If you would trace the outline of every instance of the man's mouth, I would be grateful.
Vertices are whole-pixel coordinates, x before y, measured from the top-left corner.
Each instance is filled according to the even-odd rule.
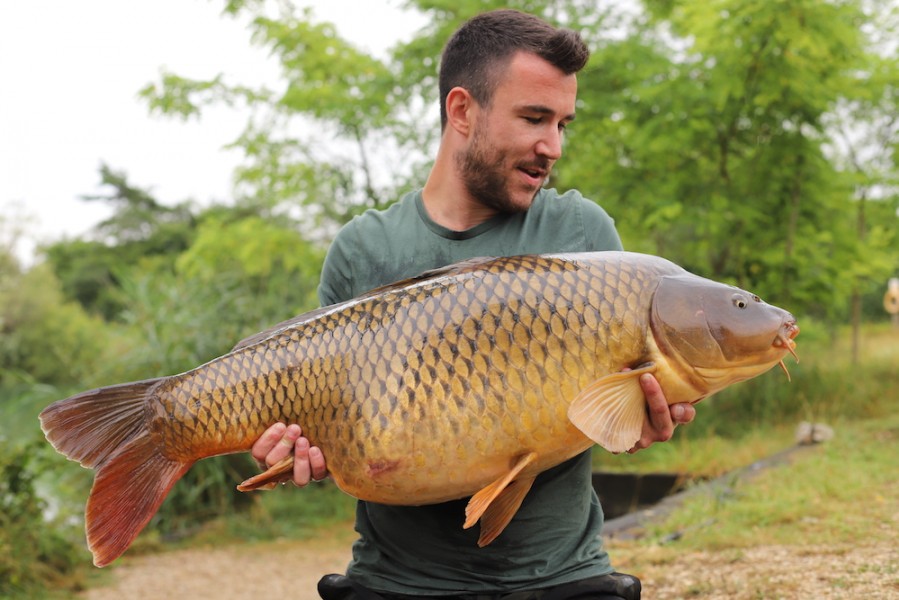
[[[541,185],[548,176],[549,173],[548,169],[538,167],[524,166],[520,166],[519,170],[529,178],[533,180],[536,185]]]

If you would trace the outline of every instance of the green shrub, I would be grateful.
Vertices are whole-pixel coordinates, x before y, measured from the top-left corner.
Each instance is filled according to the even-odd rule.
[[[73,527],[58,522],[50,517],[48,503],[39,496],[36,489],[36,477],[42,463],[47,456],[46,445],[36,442],[14,446],[4,438],[0,438],[0,598],[44,597],[50,589],[76,589],[82,586],[77,566],[90,559],[73,541]]]

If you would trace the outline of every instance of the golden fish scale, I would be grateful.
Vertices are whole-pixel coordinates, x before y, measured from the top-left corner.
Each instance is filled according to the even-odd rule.
[[[168,380],[157,392],[151,428],[172,458],[196,458],[246,449],[272,422],[300,422],[310,440],[322,448],[335,481],[348,493],[369,500],[400,503],[440,501],[472,493],[504,472],[517,455],[536,449],[540,458],[526,473],[537,473],[593,445],[567,421],[566,410],[578,391],[602,375],[620,370],[644,357],[649,301],[660,272],[671,267],[651,261],[612,263],[531,256],[504,259],[362,299]]]

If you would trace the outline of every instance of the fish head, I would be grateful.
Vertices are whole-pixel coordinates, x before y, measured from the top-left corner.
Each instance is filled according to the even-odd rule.
[[[782,362],[787,352],[796,356],[794,339],[799,332],[796,320],[788,311],[764,302],[756,295],[736,287],[689,274],[662,277],[654,295],[651,316],[652,330],[660,351],[690,373],[686,376],[693,381],[694,387],[708,395],[733,383],[759,375]]]

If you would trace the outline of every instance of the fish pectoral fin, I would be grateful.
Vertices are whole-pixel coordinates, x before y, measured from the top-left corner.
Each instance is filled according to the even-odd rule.
[[[641,436],[644,423],[647,418],[646,400],[639,379],[642,374],[655,372],[655,365],[621,372],[606,376],[594,382],[584,389],[569,406],[568,415],[571,422],[588,437],[608,451],[615,453],[625,452],[634,446]]]
[[[293,455],[288,455],[270,467],[265,471],[246,480],[237,486],[237,489],[242,492],[258,490],[270,490],[276,487],[278,483],[289,481],[293,476]]]
[[[533,478],[516,481],[518,474],[528,465],[535,461],[538,456],[534,451],[520,457],[508,472],[473,495],[466,507],[466,519],[463,527],[467,529],[471,527],[483,517],[485,521],[482,525],[482,530],[479,545],[484,546],[494,539],[508,523],[514,515],[531,486]],[[485,537],[484,527],[489,524],[492,534],[487,541],[483,541]],[[527,482],[524,486],[517,484]]]
[[[483,547],[491,543],[507,526],[517,512],[534,481],[536,477],[513,480],[489,506],[480,520],[480,533],[477,546]]]

